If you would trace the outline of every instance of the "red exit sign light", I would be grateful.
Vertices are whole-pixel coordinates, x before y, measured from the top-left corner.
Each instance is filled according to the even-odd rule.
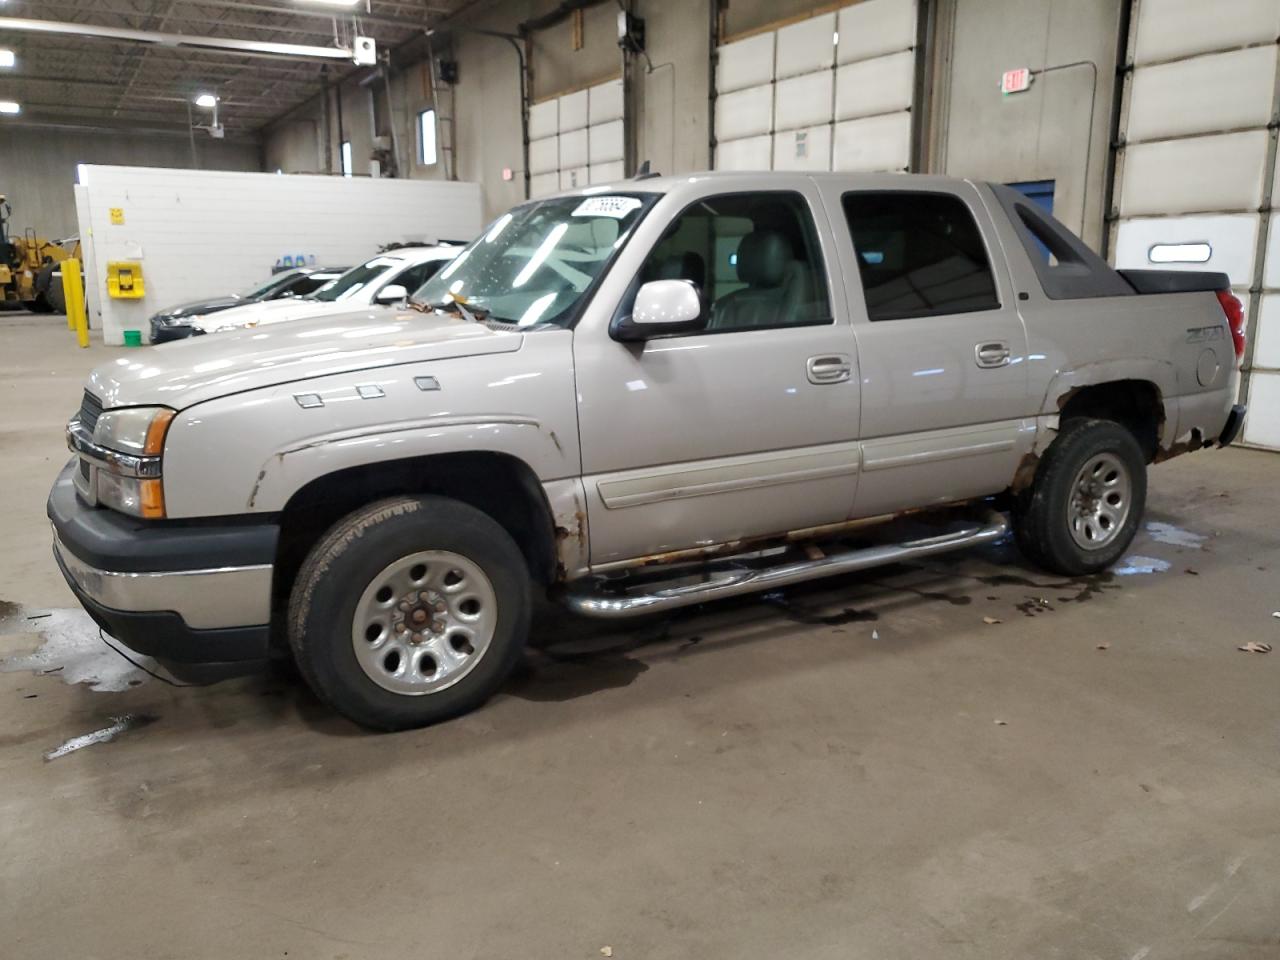
[[[1026,91],[1031,85],[1032,77],[1030,69],[1024,67],[1005,71],[1002,76],[1001,85],[1001,92],[1006,95]]]

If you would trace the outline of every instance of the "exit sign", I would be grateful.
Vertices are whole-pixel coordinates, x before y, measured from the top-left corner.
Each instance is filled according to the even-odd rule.
[[[1001,85],[1001,92],[1006,95],[1026,91],[1031,85],[1032,76],[1029,68],[1024,67],[1005,71],[1002,76]]]

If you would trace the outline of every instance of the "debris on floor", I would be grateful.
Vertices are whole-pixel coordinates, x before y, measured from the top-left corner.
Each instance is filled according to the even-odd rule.
[[[20,606],[0,620],[0,635],[32,635],[40,638],[42,643],[34,653],[0,660],[0,672],[29,672],[39,675],[55,674],[67,684],[88,684],[95,692],[121,692],[148,679],[147,674],[124,659],[102,641],[98,627],[84,611],[76,609],[58,609],[33,613]],[[151,666],[154,662],[147,658],[140,658],[141,665]]]
[[[158,718],[147,714],[128,714],[118,717],[111,717],[113,723],[109,726],[69,739],[56,748],[45,753],[43,758],[47,761],[52,761],[89,746],[112,741],[123,733],[151,724]]]
[[[1106,641],[1103,641],[1096,644],[1096,649],[1104,651],[1110,648],[1110,643]]]
[[[994,722],[995,725],[1003,726],[1007,725],[1007,721],[1000,719],[995,719]]]
[[[1248,653],[1268,653],[1272,651],[1272,647],[1269,643],[1250,641],[1238,647],[1237,650]]]
[[[1001,619],[989,616],[984,616],[983,619],[984,624],[992,625],[1002,623]]]
[[[613,951],[611,946],[605,946],[600,949],[600,954],[604,957],[613,957]]]

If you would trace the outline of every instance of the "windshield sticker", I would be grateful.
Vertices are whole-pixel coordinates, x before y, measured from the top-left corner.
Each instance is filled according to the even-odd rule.
[[[574,210],[572,215],[576,217],[609,217],[620,220],[642,205],[642,201],[638,198],[622,196],[597,196],[586,199]]]

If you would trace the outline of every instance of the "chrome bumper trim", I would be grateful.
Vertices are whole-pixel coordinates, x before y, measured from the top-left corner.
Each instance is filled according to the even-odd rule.
[[[239,567],[140,573],[105,571],[86,564],[65,548],[54,530],[54,551],[68,574],[88,597],[105,607],[126,612],[175,612],[193,629],[210,629],[261,625],[270,623],[272,571],[271,564]]]
[[[94,443],[92,432],[76,418],[68,422],[66,432],[68,448],[74,453],[99,467],[104,467],[119,475],[132,478],[159,478],[161,474],[161,458],[157,456],[139,456],[122,453]]]

